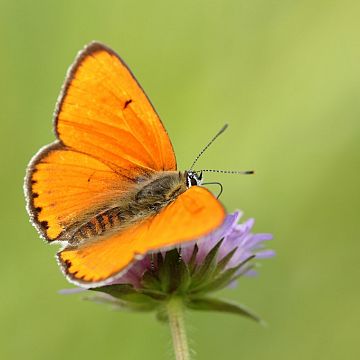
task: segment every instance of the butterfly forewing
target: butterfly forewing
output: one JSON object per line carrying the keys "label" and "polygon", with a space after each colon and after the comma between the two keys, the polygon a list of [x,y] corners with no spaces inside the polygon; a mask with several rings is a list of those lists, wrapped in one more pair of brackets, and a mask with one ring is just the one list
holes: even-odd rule
{"label": "butterfly forewing", "polygon": [[128,171],[135,167],[159,171],[176,169],[176,160],[170,140],[158,116],[141,88],[125,64],[113,51],[98,43],[93,43],[80,53],[70,72],[56,111],[55,125],[58,136],[64,144],[117,166],[119,171]]}

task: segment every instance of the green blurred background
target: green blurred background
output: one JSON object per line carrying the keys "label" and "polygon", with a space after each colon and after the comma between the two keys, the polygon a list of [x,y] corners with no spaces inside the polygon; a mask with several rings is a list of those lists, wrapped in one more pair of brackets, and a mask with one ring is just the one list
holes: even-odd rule
{"label": "green blurred background", "polygon": [[197,359],[360,359],[359,259],[360,247],[359,231],[360,77],[360,1],[281,0],[195,1],[1,1],[0,5],[1,199],[0,217],[2,225],[0,319],[0,359],[168,359],[173,357],[168,329],[155,321],[152,315],[110,312],[106,307],[83,301],[79,295],[65,296],[56,293],[69,285],[61,274],[54,259],[55,247],[45,245],[29,223],[25,209],[22,188],[26,165],[33,154],[42,146],[54,140],[51,126],[52,112],[67,68],[82,45],[95,39],[106,43],[122,56],[134,72],[158,111],[172,139],[180,168],[186,169],[201,148],[226,121],[230,124],[229,130],[202,158],[201,167],[227,169],[256,169],[256,176],[209,175],[208,179],[221,180],[225,188],[222,199],[229,210],[243,209],[247,217],[256,217],[256,232],[272,232],[276,239],[270,244],[277,252],[276,258],[262,261],[259,277],[242,280],[237,288],[223,291],[222,296],[241,301],[260,313],[270,325],[266,328],[234,316],[205,313],[188,313],[187,321]]}

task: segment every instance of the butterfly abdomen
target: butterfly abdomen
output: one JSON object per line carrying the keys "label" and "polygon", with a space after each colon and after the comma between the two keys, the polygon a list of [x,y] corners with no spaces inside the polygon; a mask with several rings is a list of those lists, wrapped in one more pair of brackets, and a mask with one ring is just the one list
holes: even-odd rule
{"label": "butterfly abdomen", "polygon": [[89,221],[79,227],[74,234],[69,243],[75,244],[83,241],[84,240],[101,236],[111,231],[112,229],[117,228],[125,221],[127,216],[124,213],[121,208],[112,208],[95,216]]}

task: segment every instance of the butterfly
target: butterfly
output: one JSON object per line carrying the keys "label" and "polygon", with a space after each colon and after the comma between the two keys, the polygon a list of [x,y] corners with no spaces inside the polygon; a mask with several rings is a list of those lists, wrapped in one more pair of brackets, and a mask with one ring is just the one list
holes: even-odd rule
{"label": "butterfly", "polygon": [[192,171],[179,171],[171,141],[159,117],[139,84],[127,66],[115,52],[101,43],[93,42],[80,51],[68,73],[57,103],[54,115],[54,127],[57,140],[41,149],[29,163],[24,186],[28,212],[32,223],[47,242],[60,244],[61,248],[57,255],[58,263],[69,281],[85,288],[109,284],[126,271],[135,260],[157,250],[170,248],[196,239],[209,233],[221,225],[226,217],[224,207],[210,191],[201,186],[201,175]]}

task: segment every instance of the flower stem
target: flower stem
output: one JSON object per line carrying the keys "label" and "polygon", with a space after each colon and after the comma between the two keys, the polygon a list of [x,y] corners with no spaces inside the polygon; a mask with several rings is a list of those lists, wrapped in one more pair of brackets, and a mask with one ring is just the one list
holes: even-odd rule
{"label": "flower stem", "polygon": [[167,304],[167,311],[169,323],[170,328],[172,336],[174,352],[175,352],[176,360],[190,360],[190,356],[188,343],[186,334],[184,316],[184,306],[181,298],[176,297],[172,297]]}

